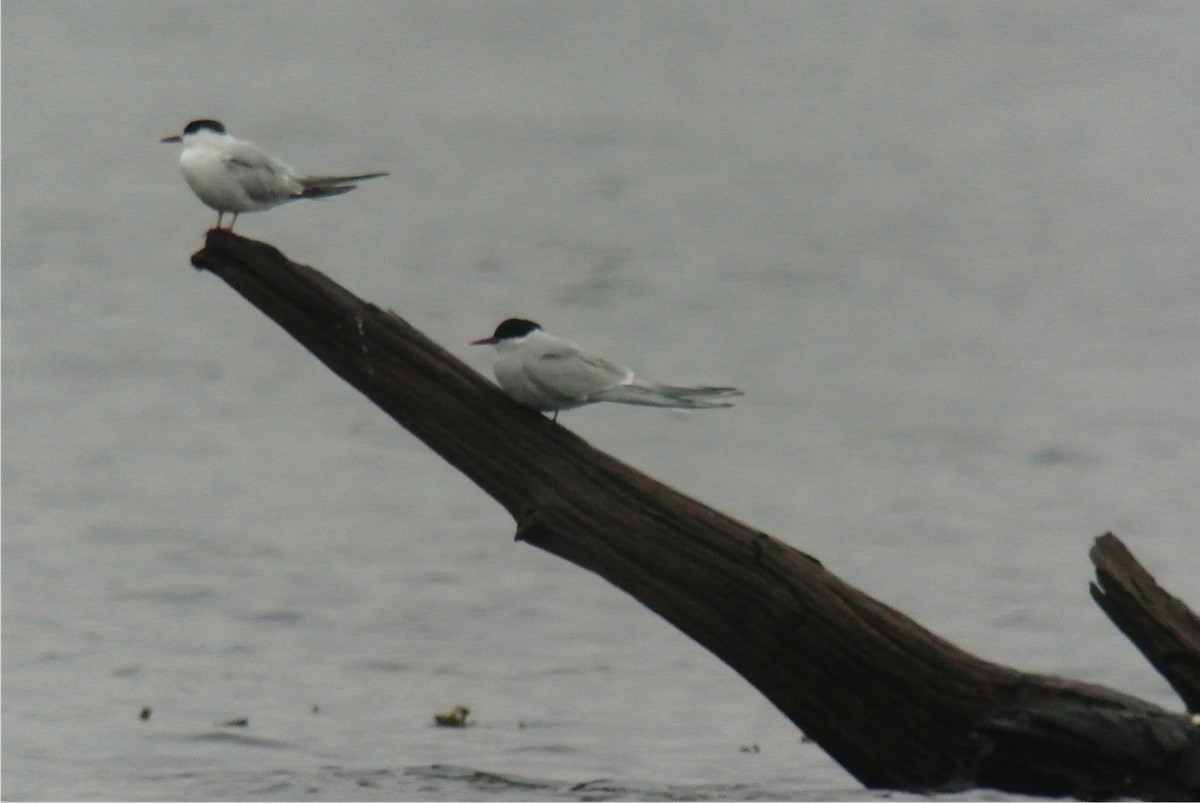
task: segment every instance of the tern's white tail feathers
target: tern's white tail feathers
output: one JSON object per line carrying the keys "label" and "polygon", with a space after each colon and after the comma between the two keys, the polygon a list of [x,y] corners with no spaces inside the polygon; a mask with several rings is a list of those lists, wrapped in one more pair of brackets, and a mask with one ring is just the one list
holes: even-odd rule
{"label": "tern's white tail feathers", "polygon": [[717,400],[744,395],[742,391],[731,387],[718,387],[708,386],[696,387],[674,386],[636,380],[632,383],[616,386],[594,394],[587,401],[601,401],[648,406],[691,409],[732,407],[733,403]]}

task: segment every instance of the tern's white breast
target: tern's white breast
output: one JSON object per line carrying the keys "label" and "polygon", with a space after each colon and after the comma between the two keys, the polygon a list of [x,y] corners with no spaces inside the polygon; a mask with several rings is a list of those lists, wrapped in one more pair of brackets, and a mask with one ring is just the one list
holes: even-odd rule
{"label": "tern's white breast", "polygon": [[222,212],[243,212],[264,210],[293,199],[302,189],[286,166],[273,160],[250,143],[224,139],[210,141],[206,138],[190,144],[181,154],[180,165],[185,179],[196,195],[208,206]]}

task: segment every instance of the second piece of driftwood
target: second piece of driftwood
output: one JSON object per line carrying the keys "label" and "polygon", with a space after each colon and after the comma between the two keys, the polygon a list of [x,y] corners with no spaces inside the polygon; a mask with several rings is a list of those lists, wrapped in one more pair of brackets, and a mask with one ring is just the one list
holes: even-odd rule
{"label": "second piece of driftwood", "polygon": [[1090,553],[1098,577],[1090,588],[1092,596],[1110,618],[1142,652],[1174,689],[1191,712],[1200,712],[1200,619],[1187,606],[1161,588],[1150,574],[1142,567],[1119,539],[1110,533],[1098,538]]}
{"label": "second piece of driftwood", "polygon": [[192,263],[222,278],[337,373],[503,505],[516,521],[518,538],[600,575],[676,626],[740,673],[824,750],[866,786],[910,790],[961,789],[982,785],[1025,793],[1093,797],[1200,798],[1200,735],[1188,718],[1100,686],[1026,673],[983,660],[943,640],[901,613],[846,584],[805,553],[716,511],[610,457],[545,417],[513,403],[491,383],[394,314],[363,301],[311,268],[292,262],[270,245],[214,230]]}

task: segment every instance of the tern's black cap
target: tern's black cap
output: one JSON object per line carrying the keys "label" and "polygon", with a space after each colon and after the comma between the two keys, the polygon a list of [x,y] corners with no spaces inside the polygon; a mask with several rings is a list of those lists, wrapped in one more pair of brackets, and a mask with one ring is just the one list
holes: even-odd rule
{"label": "tern's black cap", "polygon": [[541,329],[540,325],[532,321],[516,318],[511,318],[502,322],[496,329],[493,336],[472,341],[472,345],[479,345],[488,344],[493,345],[503,341],[519,339],[533,332]]}
{"label": "tern's black cap", "polygon": [[194,134],[202,130],[210,130],[215,133],[222,134],[227,133],[224,125],[218,121],[210,119],[200,119],[189,122],[184,129],[184,135]]}
{"label": "tern's black cap", "polygon": [[541,329],[541,326],[537,323],[529,320],[516,318],[511,318],[502,322],[495,331],[493,337],[496,341],[511,339],[516,339],[527,335],[536,330]]}

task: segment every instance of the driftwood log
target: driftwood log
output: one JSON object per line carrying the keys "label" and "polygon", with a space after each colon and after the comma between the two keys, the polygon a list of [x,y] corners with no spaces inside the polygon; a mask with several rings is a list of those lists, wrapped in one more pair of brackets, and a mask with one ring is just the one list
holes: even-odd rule
{"label": "driftwood log", "polygon": [[[813,557],[710,508],[615,460],[539,413],[518,407],[487,380],[394,314],[361,300],[312,268],[293,263],[273,247],[223,231],[212,231],[192,263],[219,276],[326,364],[506,508],[516,521],[516,538],[568,560],[621,588],[729,664],[842,766],[868,787],[921,791],[959,790],[982,786],[1023,793],[1097,798],[1200,799],[1200,728],[1188,717],[1100,686],[1023,672],[972,656],[831,574]],[[1106,568],[1100,574],[1105,598],[1113,598]]]}

